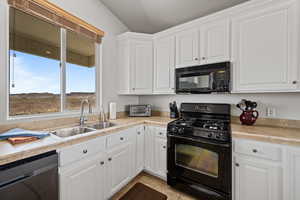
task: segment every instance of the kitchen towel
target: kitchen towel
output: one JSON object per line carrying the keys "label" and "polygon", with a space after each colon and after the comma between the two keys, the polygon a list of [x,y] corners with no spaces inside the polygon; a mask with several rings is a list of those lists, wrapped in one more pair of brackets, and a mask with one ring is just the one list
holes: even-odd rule
{"label": "kitchen towel", "polygon": [[26,130],[18,128],[15,128],[1,134],[0,135],[0,140],[5,140],[9,138],[18,137],[35,137],[39,139],[46,137],[51,135],[47,132],[42,132]]}

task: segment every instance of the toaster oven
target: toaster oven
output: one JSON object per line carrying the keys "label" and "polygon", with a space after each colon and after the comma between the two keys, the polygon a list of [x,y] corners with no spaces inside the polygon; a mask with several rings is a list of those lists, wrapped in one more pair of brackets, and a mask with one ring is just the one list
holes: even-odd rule
{"label": "toaster oven", "polygon": [[129,116],[132,117],[150,117],[151,115],[151,105],[147,104],[145,105],[129,105]]}

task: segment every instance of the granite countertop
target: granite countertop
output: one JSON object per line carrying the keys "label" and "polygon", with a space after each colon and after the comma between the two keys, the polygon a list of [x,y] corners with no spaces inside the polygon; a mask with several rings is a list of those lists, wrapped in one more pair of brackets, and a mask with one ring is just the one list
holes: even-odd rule
{"label": "granite countertop", "polygon": [[[166,126],[172,119],[164,117],[132,118],[127,117],[115,120],[110,120],[117,125],[109,128],[79,135],[74,136],[67,138],[60,138],[54,135],[43,139],[23,144],[16,145],[12,145],[6,141],[0,141],[0,165],[15,161],[21,159],[40,154],[41,153],[58,149],[71,145],[86,141],[100,136],[104,136],[138,125],[146,124],[153,125],[162,126]],[[241,138],[248,139],[279,144],[284,144],[298,146],[300,147],[300,129],[292,128],[284,128],[261,126],[243,126],[239,124],[232,124],[232,130],[233,138]],[[46,129],[47,130],[53,130],[68,127],[75,126],[79,124],[72,124],[62,127],[57,127]]]}

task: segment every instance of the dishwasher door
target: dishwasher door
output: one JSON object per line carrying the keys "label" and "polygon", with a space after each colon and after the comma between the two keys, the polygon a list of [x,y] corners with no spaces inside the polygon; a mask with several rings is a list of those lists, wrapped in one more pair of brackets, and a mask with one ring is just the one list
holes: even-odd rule
{"label": "dishwasher door", "polygon": [[50,152],[29,158],[4,165],[0,166],[0,199],[3,200],[58,200],[58,157],[55,151],[54,152]]}

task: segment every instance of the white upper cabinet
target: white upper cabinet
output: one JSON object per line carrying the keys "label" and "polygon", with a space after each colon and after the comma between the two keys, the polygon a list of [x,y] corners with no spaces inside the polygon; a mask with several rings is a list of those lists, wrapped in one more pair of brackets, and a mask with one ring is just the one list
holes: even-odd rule
{"label": "white upper cabinet", "polygon": [[233,26],[233,32],[232,57],[234,73],[234,92],[270,92],[279,91],[277,92],[296,91],[298,83],[297,68],[297,24],[297,18],[295,1],[288,1],[282,4],[273,5],[269,8],[257,9],[255,11],[249,12],[233,18],[232,24]]}
{"label": "white upper cabinet", "polygon": [[226,20],[222,20],[208,23],[204,24],[201,26],[201,30],[200,37],[201,37],[200,44],[200,49],[201,59],[200,63],[203,64],[216,63],[220,62],[229,61],[230,59],[230,22],[227,18]]}
{"label": "white upper cabinet", "polygon": [[190,29],[185,31],[179,32],[181,33],[176,34],[176,67],[185,67],[189,66],[198,65],[199,63],[199,29],[195,28],[196,29]]}
{"label": "white upper cabinet", "polygon": [[154,85],[153,92],[157,94],[170,94],[174,93],[174,88],[175,66],[175,36],[170,36],[168,37],[158,38],[154,40]]}
{"label": "white upper cabinet", "polygon": [[152,92],[153,74],[152,76],[153,68],[153,50],[152,41],[140,41],[136,40],[131,42],[130,48],[131,58],[130,56],[132,71],[131,69],[132,85],[132,93],[137,94],[151,94]]}
{"label": "white upper cabinet", "polygon": [[153,85],[153,45],[152,36],[147,34],[132,33],[128,32],[123,34],[119,36],[118,41],[118,80],[119,94],[151,94]]}
{"label": "white upper cabinet", "polygon": [[118,83],[119,94],[129,94],[131,89],[130,88],[130,71],[129,52],[129,41],[124,40],[120,40],[118,43],[117,47],[118,49]]}
{"label": "white upper cabinet", "polygon": [[216,63],[230,60],[230,23],[228,18],[224,20],[220,20],[210,21],[200,25],[200,29],[192,29],[185,31],[181,32],[176,35],[176,67],[185,67],[197,65],[204,64]]}

